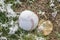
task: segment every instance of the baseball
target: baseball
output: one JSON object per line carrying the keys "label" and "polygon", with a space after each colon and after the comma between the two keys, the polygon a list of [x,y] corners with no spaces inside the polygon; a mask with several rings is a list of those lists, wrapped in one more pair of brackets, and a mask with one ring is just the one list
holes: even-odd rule
{"label": "baseball", "polygon": [[39,20],[37,15],[33,12],[29,10],[24,10],[26,11],[22,11],[19,17],[19,24],[20,28],[24,29],[22,30],[30,31],[36,28],[38,24],[38,22]]}

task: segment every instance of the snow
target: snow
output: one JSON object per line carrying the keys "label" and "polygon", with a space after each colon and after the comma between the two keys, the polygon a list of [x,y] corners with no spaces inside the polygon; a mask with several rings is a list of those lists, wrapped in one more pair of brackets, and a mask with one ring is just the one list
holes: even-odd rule
{"label": "snow", "polygon": [[7,40],[7,38],[2,36],[1,38],[0,36],[0,40]]}
{"label": "snow", "polygon": [[40,9],[38,13],[38,14],[43,15],[46,13],[44,11],[43,13]]}
{"label": "snow", "polygon": [[[13,9],[11,8],[12,4],[6,4],[4,3],[5,0],[0,0],[0,4],[1,6],[0,6],[0,10],[1,12],[5,12],[9,14],[6,14],[6,16],[9,18],[9,21],[8,24],[6,23],[5,24],[0,23],[1,26],[3,26],[3,27],[8,27],[8,25],[12,25],[9,29],[11,31],[8,34],[14,34],[18,30],[18,25],[17,24],[14,24],[14,21],[13,20],[11,20],[13,17],[16,17],[18,15],[13,11]],[[9,18],[9,17],[12,17],[12,18]],[[10,20],[11,20],[11,21]],[[3,38],[4,38],[4,37]]]}
{"label": "snow", "polygon": [[2,35],[2,32],[0,32],[0,35]]}
{"label": "snow", "polygon": [[5,10],[6,12],[4,0],[0,0],[0,6],[1,4],[0,9],[0,11],[4,12]]}
{"label": "snow", "polygon": [[57,11],[56,11],[52,13],[52,16],[55,18],[57,14]]}
{"label": "snow", "polygon": [[9,28],[10,30],[8,34],[15,34],[15,33],[18,29],[18,25],[14,25],[16,26],[13,26]]}
{"label": "snow", "polygon": [[59,2],[60,2],[60,0],[56,0]]}
{"label": "snow", "polygon": [[14,23],[14,21],[12,20],[8,23],[11,25],[15,24]]}
{"label": "snow", "polygon": [[50,0],[50,3],[54,3],[54,0]]}
{"label": "snow", "polygon": [[16,17],[16,14],[11,7],[13,5],[11,4],[6,4],[5,5],[4,0],[0,0],[0,6],[1,4],[0,9],[1,13],[2,12],[6,11],[8,13],[7,16],[8,17],[12,17],[10,16],[15,17]]}
{"label": "snow", "polygon": [[36,40],[47,40],[45,38],[41,37],[37,37]]}
{"label": "snow", "polygon": [[7,23],[3,24],[0,25],[3,27],[8,27]]}
{"label": "snow", "polygon": [[11,7],[13,5],[11,4],[7,4],[7,10],[8,14],[7,15],[8,17],[13,16],[11,17],[16,17],[16,14]]}
{"label": "snow", "polygon": [[51,2],[50,7],[54,7],[56,5],[52,3]]}
{"label": "snow", "polygon": [[54,7],[55,6],[54,1],[55,0],[50,0],[50,7]]}

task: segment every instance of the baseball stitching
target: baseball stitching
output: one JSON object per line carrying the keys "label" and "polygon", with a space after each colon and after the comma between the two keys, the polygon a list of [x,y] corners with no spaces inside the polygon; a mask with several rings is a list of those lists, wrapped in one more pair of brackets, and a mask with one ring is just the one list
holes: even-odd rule
{"label": "baseball stitching", "polygon": [[31,21],[32,25],[30,30],[32,30],[34,26],[34,22],[32,18]]}

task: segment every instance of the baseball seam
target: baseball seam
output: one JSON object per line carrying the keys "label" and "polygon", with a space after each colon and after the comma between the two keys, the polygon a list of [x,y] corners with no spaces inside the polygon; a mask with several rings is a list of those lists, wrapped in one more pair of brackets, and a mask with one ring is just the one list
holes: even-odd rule
{"label": "baseball seam", "polygon": [[32,30],[34,26],[34,22],[32,18],[31,21],[32,25],[30,30]]}

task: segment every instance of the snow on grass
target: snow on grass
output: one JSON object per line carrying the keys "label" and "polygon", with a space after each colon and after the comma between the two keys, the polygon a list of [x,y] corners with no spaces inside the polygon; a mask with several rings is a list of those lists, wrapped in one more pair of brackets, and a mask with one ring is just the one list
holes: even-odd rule
{"label": "snow on grass", "polygon": [[[8,4],[4,3],[5,0],[0,0],[0,12],[2,12],[2,13],[0,13],[0,15],[2,15],[2,20],[0,19],[1,21],[5,22],[5,23],[0,22],[0,29],[2,26],[3,30],[2,31],[0,31],[0,35],[1,35],[0,39],[4,39],[7,40],[8,37],[12,39],[16,39],[15,36],[13,36],[14,34],[17,34],[18,37],[19,37],[19,39],[21,39],[21,40],[25,40],[25,39],[28,40],[28,39],[31,39],[33,40],[36,39],[36,40],[47,40],[45,38],[41,36],[39,37],[37,36],[38,33],[35,35],[30,32],[29,34],[27,31],[25,31],[19,28],[17,21],[18,22],[18,19],[16,21],[13,20],[13,18],[17,17],[18,16],[19,17],[16,12],[13,11],[13,9],[10,7],[13,5],[12,3],[7,3]],[[57,14],[57,12],[55,8],[52,8],[52,10],[54,10],[54,12],[52,12],[52,15],[53,17],[56,17]],[[55,2],[54,0],[50,0],[50,5],[49,6],[51,7],[54,6],[55,7],[54,1]],[[43,15],[45,14],[45,12],[39,11],[39,13],[37,13]],[[22,2],[20,2],[19,0],[17,0],[14,3],[19,3],[22,4]],[[8,21],[7,22],[5,22],[6,21],[5,19],[5,16],[8,17]],[[3,37],[2,35],[7,36],[7,37]],[[5,29],[10,30],[8,32]],[[60,0],[57,0],[58,2],[60,2]],[[43,27],[40,28],[43,29]],[[12,35],[13,37],[10,37]],[[39,33],[40,36],[41,34]],[[4,32],[3,30],[5,30]],[[4,16],[4,15],[6,15]],[[0,17],[1,18],[1,16]],[[4,28],[6,28],[4,29]],[[9,35],[11,35],[9,36]],[[4,13],[4,14],[3,14]],[[4,17],[3,16],[4,16]],[[19,30],[19,31],[18,30]],[[6,34],[6,35],[5,34]],[[8,35],[7,35],[8,34]]]}

